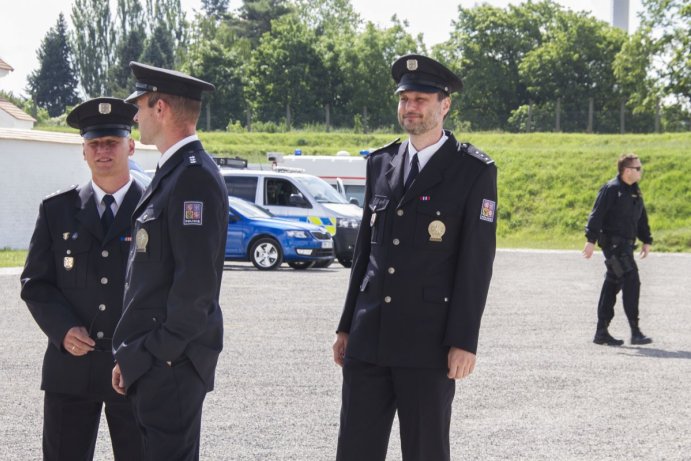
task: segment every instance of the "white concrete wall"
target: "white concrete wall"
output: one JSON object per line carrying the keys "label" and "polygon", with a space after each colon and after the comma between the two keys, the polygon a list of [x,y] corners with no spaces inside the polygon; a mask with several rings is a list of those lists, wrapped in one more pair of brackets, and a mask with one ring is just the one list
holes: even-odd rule
{"label": "white concrete wall", "polygon": [[0,110],[0,127],[7,128],[17,129],[30,130],[33,128],[33,122],[25,120],[19,120],[3,110]]}
{"label": "white concrete wall", "polygon": [[[34,131],[0,129],[0,217],[0,248],[27,249],[35,225],[39,204],[44,197],[55,191],[68,187],[72,184],[82,184],[90,180],[90,172],[82,154],[82,139],[78,134],[52,133]],[[154,169],[161,154],[154,148],[137,143],[137,148],[133,158],[145,169]]]}

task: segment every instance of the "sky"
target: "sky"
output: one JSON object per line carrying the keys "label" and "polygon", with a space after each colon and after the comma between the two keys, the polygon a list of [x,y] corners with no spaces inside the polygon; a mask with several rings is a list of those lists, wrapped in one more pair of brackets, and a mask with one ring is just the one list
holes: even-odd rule
{"label": "sky", "polygon": [[[70,28],[70,13],[73,0],[3,0],[2,13],[0,17],[0,57],[16,70],[8,75],[0,78],[0,89],[19,95],[26,96],[27,76],[38,67],[37,51],[48,30],[56,24],[60,11],[64,14]],[[350,0],[353,7],[366,21],[370,21],[381,27],[388,27],[392,16],[396,14],[400,20],[407,20],[409,24],[408,31],[415,36],[421,32],[428,47],[446,40],[450,34],[452,20],[456,18],[458,5],[469,8],[481,3],[487,3],[493,6],[504,8],[510,4],[520,4],[520,0],[487,0],[483,2],[475,0],[429,0],[425,3],[418,0]],[[561,5],[576,11],[590,11],[596,18],[611,22],[611,0],[557,0]],[[630,30],[634,31],[638,24],[637,13],[642,9],[640,0],[630,0]],[[201,0],[180,0],[184,10],[191,14],[193,10],[200,10]],[[242,4],[241,0],[230,0],[230,8],[234,9]],[[419,8],[422,3],[430,6],[426,8]]]}

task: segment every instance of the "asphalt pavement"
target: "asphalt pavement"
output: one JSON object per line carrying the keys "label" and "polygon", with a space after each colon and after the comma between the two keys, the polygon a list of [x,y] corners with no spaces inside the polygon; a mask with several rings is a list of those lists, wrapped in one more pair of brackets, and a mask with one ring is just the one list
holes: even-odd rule
{"label": "asphalt pavement", "polygon": [[[641,277],[641,329],[655,341],[649,346],[630,346],[627,324],[620,301],[609,332],[627,340],[623,347],[596,346],[592,342],[596,320],[596,305],[604,271],[601,255],[588,261],[575,251],[505,251],[498,252],[480,337],[477,368],[471,377],[458,383],[452,417],[451,442],[452,460],[691,460],[691,254],[653,254],[639,262]],[[334,460],[340,404],[341,371],[332,361],[330,350],[350,271],[337,265],[327,269],[296,271],[285,266],[276,272],[259,272],[249,264],[233,263],[226,266],[221,295],[225,321],[225,346],[217,371],[216,390],[208,395],[204,408],[201,455],[202,460],[261,461],[323,461]],[[0,269],[0,327],[4,339],[0,348],[0,460],[41,460],[42,393],[39,389],[42,357],[47,341],[19,297],[19,268]],[[110,441],[103,418],[95,460],[112,460]],[[387,461],[400,461],[400,440],[394,424]]]}

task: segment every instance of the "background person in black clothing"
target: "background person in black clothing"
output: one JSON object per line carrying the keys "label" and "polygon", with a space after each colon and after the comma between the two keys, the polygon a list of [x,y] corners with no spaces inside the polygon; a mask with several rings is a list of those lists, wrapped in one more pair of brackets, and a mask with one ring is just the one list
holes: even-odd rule
{"label": "background person in black clothing", "polygon": [[586,229],[587,242],[583,251],[584,258],[591,258],[596,241],[603,250],[607,270],[598,305],[598,322],[593,343],[618,346],[623,344],[623,340],[616,339],[609,334],[608,327],[614,315],[614,308],[617,293],[622,290],[624,308],[631,330],[631,343],[636,345],[649,344],[653,340],[644,335],[639,328],[639,305],[640,282],[637,266],[633,254],[637,237],[643,242],[640,258],[645,258],[651,250],[652,239],[643,198],[638,183],[642,175],[642,163],[636,154],[623,154],[618,161],[618,175],[601,187],[589,217]]}
{"label": "background person in black clothing", "polygon": [[83,154],[93,176],[89,183],[55,193],[43,200],[21,280],[21,294],[35,320],[49,339],[43,362],[41,389],[45,390],[44,403],[43,449],[44,460],[89,460],[93,458],[102,408],[104,404],[115,460],[130,461],[140,460],[141,442],[130,403],[112,389],[110,380],[113,363],[111,339],[121,313],[126,262],[131,240],[130,218],[142,192],[142,187],[130,177],[128,159],[134,152],[134,142],[129,135],[137,107],[115,98],[97,98],[77,106],[67,117],[68,125],[80,129],[83,139]]}

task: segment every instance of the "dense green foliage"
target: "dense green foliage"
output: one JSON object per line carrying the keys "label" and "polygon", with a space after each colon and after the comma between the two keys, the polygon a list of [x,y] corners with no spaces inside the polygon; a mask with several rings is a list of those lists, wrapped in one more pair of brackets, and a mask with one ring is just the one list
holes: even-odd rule
{"label": "dense green foliage", "polygon": [[202,10],[186,16],[179,0],[116,0],[73,0],[71,35],[81,88],[88,97],[105,95],[124,96],[132,90],[127,64],[131,59],[179,69],[214,83],[218,92],[204,98],[204,115],[200,125],[208,130],[286,131],[323,125],[324,129],[347,129],[365,133],[379,129],[394,130],[397,123],[389,108],[394,97],[389,65],[398,57],[411,52],[434,56],[462,76],[466,86],[452,115],[465,130],[597,132],[633,132],[686,131],[691,127],[691,97],[688,58],[691,53],[691,11],[686,0],[645,0],[639,30],[630,36],[587,13],[568,10],[551,0],[529,1],[501,9],[484,4],[450,12],[453,26],[449,39],[428,50],[422,36],[412,37],[407,24],[394,15],[384,28],[362,19],[348,0],[244,0],[232,11],[227,0],[203,0]]}
{"label": "dense green foliage", "polygon": [[58,116],[63,113],[65,107],[73,105],[77,103],[76,85],[77,81],[72,64],[72,52],[67,37],[67,26],[64,17],[61,13],[55,26],[48,31],[37,53],[39,64],[39,68],[28,77],[28,90],[35,104],[47,110],[48,114],[52,117]]}

